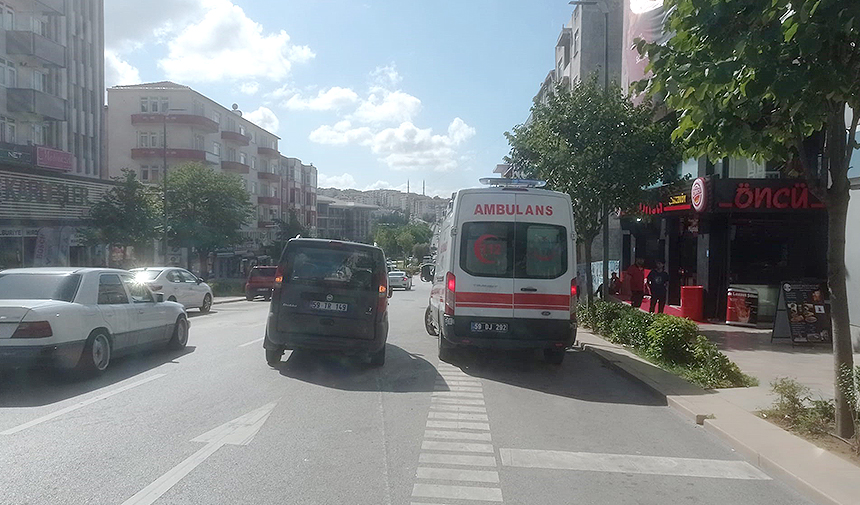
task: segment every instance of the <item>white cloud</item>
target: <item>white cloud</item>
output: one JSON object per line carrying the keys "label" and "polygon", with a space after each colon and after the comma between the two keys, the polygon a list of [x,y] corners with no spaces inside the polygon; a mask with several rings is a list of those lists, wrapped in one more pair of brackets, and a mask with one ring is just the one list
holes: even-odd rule
{"label": "white cloud", "polygon": [[407,184],[406,183],[396,186],[393,185],[387,181],[378,180],[374,183],[366,187],[364,190],[365,191],[384,189],[390,189],[405,192],[407,188]]}
{"label": "white cloud", "polygon": [[110,87],[120,85],[136,84],[141,82],[141,77],[138,69],[120,57],[115,51],[105,49],[105,83],[106,87]]}
{"label": "white cloud", "polygon": [[240,93],[249,95],[253,95],[258,92],[260,87],[258,82],[253,81],[251,82],[246,82],[241,84],[239,89]]}
{"label": "white cloud", "polygon": [[460,144],[475,135],[476,131],[473,127],[468,126],[463,120],[458,117],[457,116],[448,127],[448,137],[454,144]]}
{"label": "white cloud", "polygon": [[270,109],[262,106],[257,109],[244,115],[244,117],[253,123],[273,133],[277,133],[279,126],[279,121],[275,113]]}
{"label": "white cloud", "polygon": [[396,65],[392,64],[378,67],[370,73],[370,79],[374,86],[381,87],[387,89],[393,89],[397,87],[403,79],[396,70]]}
{"label": "white cloud", "polygon": [[351,116],[353,118],[360,122],[372,124],[397,123],[410,121],[421,111],[421,103],[420,99],[402,91],[388,91],[377,88],[375,92],[371,93],[361,104]]}
{"label": "white cloud", "polygon": [[262,25],[248,17],[243,9],[228,0],[205,0],[206,11],[199,20],[186,26],[167,42],[168,55],[157,63],[169,79],[188,82],[209,82],[226,80],[231,81],[259,78],[281,80],[288,75],[294,63],[306,62],[315,56],[310,47],[291,44],[289,35],[284,31],[265,33]]}
{"label": "white cloud", "polygon": [[364,144],[370,141],[373,137],[373,132],[367,127],[352,128],[351,121],[344,120],[337,123],[333,126],[325,125],[321,126],[310,133],[309,138],[312,141],[321,144],[331,145]]}
{"label": "white cloud", "polygon": [[328,176],[319,172],[318,177],[318,187],[323,188],[331,187],[341,189],[356,188],[357,183],[353,176],[347,173],[345,173],[339,176]]}
{"label": "white cloud", "polygon": [[353,104],[358,101],[359,97],[352,89],[339,87],[332,87],[326,90],[320,90],[316,97],[304,98],[299,94],[295,94],[288,99],[284,104],[287,109],[296,110],[309,110],[322,111],[338,109]]}
{"label": "white cloud", "polygon": [[148,0],[144,2],[137,0],[111,0],[104,2],[105,24],[105,44],[107,48],[118,50],[128,50],[144,41],[148,41],[154,38],[159,42],[166,35],[174,33],[188,23],[200,18],[206,10],[208,0]]}

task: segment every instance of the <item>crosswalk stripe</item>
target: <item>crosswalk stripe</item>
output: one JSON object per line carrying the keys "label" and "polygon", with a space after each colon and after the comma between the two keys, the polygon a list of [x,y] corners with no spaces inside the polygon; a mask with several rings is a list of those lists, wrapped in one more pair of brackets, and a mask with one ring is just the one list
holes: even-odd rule
{"label": "crosswalk stripe", "polygon": [[459,412],[467,412],[486,413],[486,408],[481,406],[448,405],[446,404],[431,404],[430,409],[437,410]]}
{"label": "crosswalk stripe", "polygon": [[427,450],[461,452],[487,453],[491,454],[495,452],[492,444],[457,442],[450,442],[426,440],[422,442],[421,450]]}
{"label": "crosswalk stripe", "polygon": [[417,497],[422,497],[465,500],[472,500],[494,502],[502,502],[502,493],[500,488],[490,488],[467,486],[435,485],[431,484],[414,484],[412,496]]}
{"label": "crosswalk stripe", "polygon": [[455,398],[435,397],[431,397],[431,404],[438,404],[443,403],[448,404],[471,405],[485,405],[484,399],[469,399]]}
{"label": "crosswalk stripe", "polygon": [[445,421],[429,420],[425,423],[427,428],[461,429],[466,429],[490,431],[489,423],[470,422],[458,421]]}
{"label": "crosswalk stripe", "polygon": [[488,416],[485,414],[470,413],[450,412],[430,412],[428,416],[429,419],[442,419],[449,420],[472,421],[488,421]]}
{"label": "crosswalk stripe", "polygon": [[475,398],[483,398],[483,393],[473,392],[447,391],[435,391],[431,394],[436,397],[452,397]]}
{"label": "crosswalk stripe", "polygon": [[419,467],[417,470],[417,478],[422,479],[430,479],[441,480],[458,481],[481,482],[499,484],[499,473],[496,471],[461,469],[435,468],[429,468]]}
{"label": "crosswalk stripe", "polygon": [[453,465],[491,467],[498,467],[495,456],[468,455],[460,454],[449,454],[421,453],[419,456],[419,463],[430,464]]}
{"label": "crosswalk stripe", "polygon": [[476,387],[458,386],[444,384],[446,385],[436,385],[434,389],[436,391],[448,391],[471,392],[477,392],[481,393],[483,391],[481,386]]}
{"label": "crosswalk stripe", "polygon": [[425,430],[424,438],[434,438],[456,440],[473,440],[491,442],[491,434],[488,433],[453,431]]}

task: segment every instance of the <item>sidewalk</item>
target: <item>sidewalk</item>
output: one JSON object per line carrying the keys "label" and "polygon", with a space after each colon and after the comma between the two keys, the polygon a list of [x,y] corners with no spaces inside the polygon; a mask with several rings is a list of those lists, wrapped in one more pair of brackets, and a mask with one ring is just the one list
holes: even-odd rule
{"label": "sidewalk", "polygon": [[[856,505],[860,496],[860,467],[814,445],[755,415],[752,410],[768,405],[768,374],[796,374],[810,367],[825,367],[824,375],[829,374],[833,366],[824,366],[824,360],[830,356],[816,348],[803,350],[815,352],[795,354],[791,356],[812,356],[793,365],[769,364],[767,358],[777,359],[787,352],[784,348],[769,349],[769,333],[763,333],[759,330],[741,331],[742,335],[735,335],[734,327],[729,331],[718,325],[702,325],[703,332],[716,340],[720,336],[727,347],[732,348],[749,364],[758,363],[758,371],[745,368],[744,364],[738,363],[742,370],[757,376],[764,385],[758,388],[742,388],[727,390],[704,390],[648,362],[629,351],[580,328],[576,339],[589,351],[614,368],[630,376],[666,399],[668,406],[723,440],[752,463],[773,476],[782,480],[815,502],[831,505]],[[753,409],[744,408],[741,404],[756,405]],[[815,377],[816,372],[809,371],[809,378]]]}
{"label": "sidewalk", "polygon": [[228,297],[214,297],[213,301],[213,305],[238,302],[247,300],[244,296],[232,297],[226,296]]}

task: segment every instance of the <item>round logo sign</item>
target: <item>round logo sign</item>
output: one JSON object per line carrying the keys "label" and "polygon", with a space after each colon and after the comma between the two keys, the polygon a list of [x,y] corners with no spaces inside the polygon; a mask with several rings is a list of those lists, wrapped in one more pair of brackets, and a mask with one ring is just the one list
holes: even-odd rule
{"label": "round logo sign", "polygon": [[697,178],[693,183],[691,189],[691,200],[693,208],[698,212],[702,212],[706,206],[706,193],[705,180],[702,178]]}

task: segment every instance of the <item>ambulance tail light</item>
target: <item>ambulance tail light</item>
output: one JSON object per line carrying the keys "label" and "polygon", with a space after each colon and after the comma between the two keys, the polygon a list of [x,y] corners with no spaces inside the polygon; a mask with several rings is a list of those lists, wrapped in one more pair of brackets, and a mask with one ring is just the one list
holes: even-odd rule
{"label": "ambulance tail light", "polygon": [[451,272],[446,273],[445,306],[444,315],[454,316],[455,299],[456,293],[456,276]]}
{"label": "ambulance tail light", "polygon": [[569,309],[570,309],[570,321],[576,324],[577,318],[576,314],[577,300],[578,289],[577,282],[577,278],[572,278],[571,281]]}

